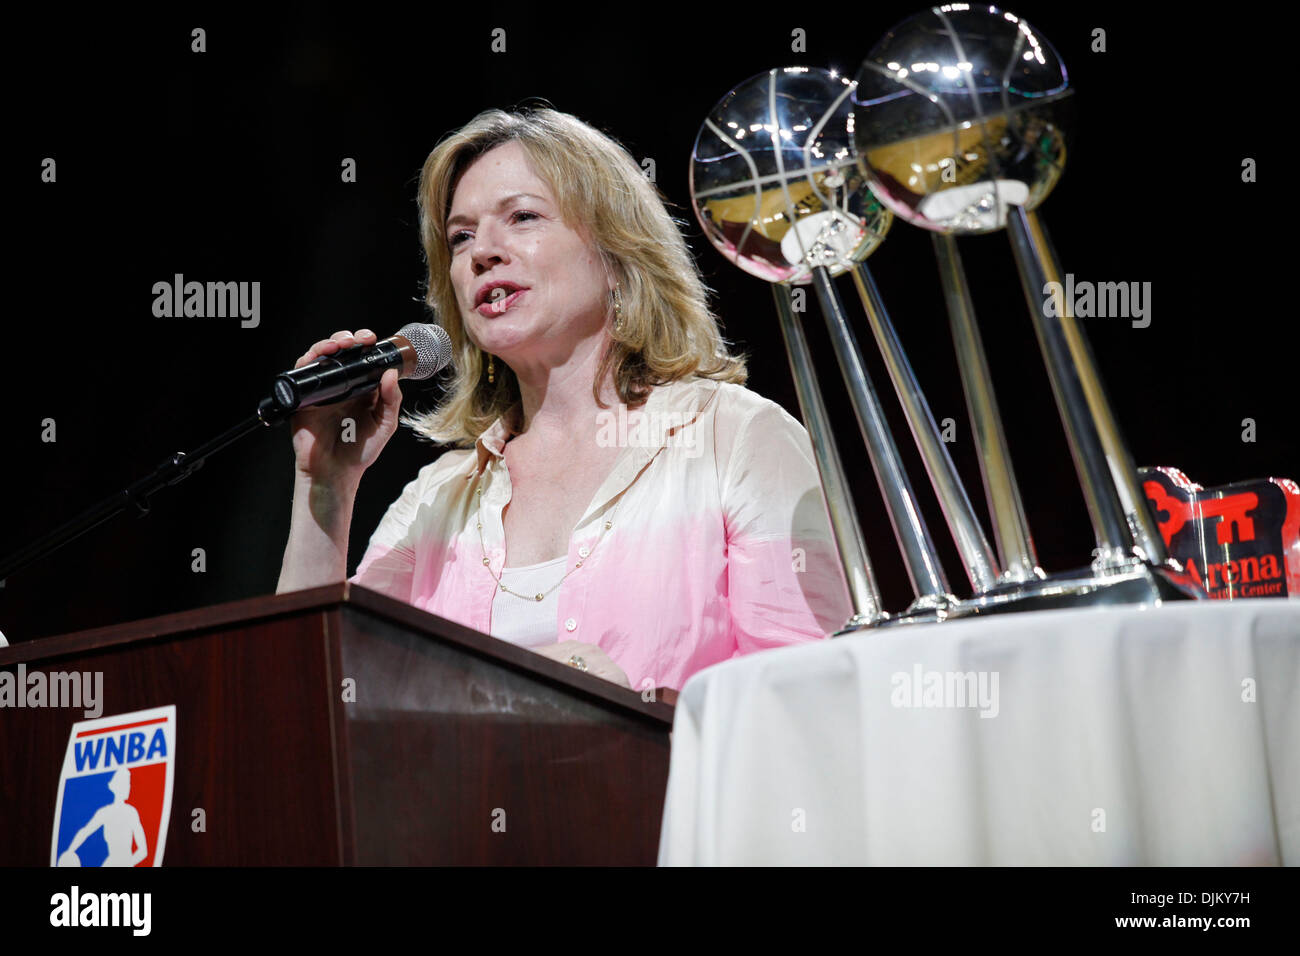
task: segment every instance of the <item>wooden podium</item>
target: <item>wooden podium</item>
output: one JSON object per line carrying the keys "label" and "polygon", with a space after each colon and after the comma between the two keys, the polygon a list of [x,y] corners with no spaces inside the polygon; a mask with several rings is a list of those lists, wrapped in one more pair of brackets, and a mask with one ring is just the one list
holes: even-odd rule
{"label": "wooden podium", "polygon": [[[102,715],[107,716],[175,704],[174,784],[163,865],[238,865],[655,864],[667,780],[673,691],[657,689],[654,700],[352,584],[342,584],[259,598],[0,648],[0,671],[103,672]],[[86,719],[81,708],[0,708],[0,865],[49,866],[60,772],[73,723]]]}

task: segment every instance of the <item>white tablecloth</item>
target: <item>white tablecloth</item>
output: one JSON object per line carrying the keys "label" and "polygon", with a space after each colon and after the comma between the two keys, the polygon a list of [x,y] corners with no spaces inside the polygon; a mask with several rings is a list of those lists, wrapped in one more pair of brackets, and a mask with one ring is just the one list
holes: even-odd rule
{"label": "white tablecloth", "polygon": [[[963,865],[1179,865],[1300,864],[1300,600],[1260,600],[1179,603],[1152,609],[1090,609],[1016,614],[867,633],[743,657],[702,671],[685,683],[677,705],[669,782],[658,857],[661,865],[805,864]],[[975,692],[962,698],[957,677]]]}

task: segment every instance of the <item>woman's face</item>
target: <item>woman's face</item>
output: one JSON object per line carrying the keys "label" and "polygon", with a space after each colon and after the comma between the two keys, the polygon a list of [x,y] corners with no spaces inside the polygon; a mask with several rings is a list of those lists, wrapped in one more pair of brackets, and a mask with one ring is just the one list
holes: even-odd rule
{"label": "woman's face", "polygon": [[[584,236],[562,220],[553,192],[530,168],[524,148],[512,141],[484,153],[466,169],[455,188],[446,230],[451,256],[450,276],[465,325],[472,339],[486,351],[500,357],[522,376],[567,363],[581,341],[601,335],[607,320],[612,285],[599,254]],[[504,297],[494,304],[491,291],[500,285]]]}

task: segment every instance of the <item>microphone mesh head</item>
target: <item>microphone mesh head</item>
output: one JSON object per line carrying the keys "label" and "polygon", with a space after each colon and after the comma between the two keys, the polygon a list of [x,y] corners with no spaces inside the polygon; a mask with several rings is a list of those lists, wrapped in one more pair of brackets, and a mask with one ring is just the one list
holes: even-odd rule
{"label": "microphone mesh head", "polygon": [[406,338],[415,350],[417,355],[417,368],[408,378],[418,380],[429,378],[450,363],[452,358],[451,341],[448,334],[441,326],[431,323],[412,323],[401,328],[397,334]]}

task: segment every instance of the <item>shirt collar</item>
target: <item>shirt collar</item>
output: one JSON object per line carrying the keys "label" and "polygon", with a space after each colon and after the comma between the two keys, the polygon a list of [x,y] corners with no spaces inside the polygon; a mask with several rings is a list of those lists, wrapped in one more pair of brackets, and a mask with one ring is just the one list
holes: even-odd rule
{"label": "shirt collar", "polygon": [[504,445],[514,435],[518,433],[519,419],[522,412],[522,405],[517,400],[514,405],[492,423],[478,438],[475,443],[476,453],[472,468],[471,475],[480,474],[485,466],[491,458],[504,458]]}

